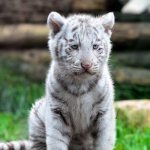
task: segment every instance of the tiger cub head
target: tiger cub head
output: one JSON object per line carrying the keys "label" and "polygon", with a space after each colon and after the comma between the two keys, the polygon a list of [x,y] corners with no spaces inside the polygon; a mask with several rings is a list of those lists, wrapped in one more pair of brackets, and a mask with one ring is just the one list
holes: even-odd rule
{"label": "tiger cub head", "polygon": [[95,17],[88,15],[73,15],[66,18],[60,15],[59,13],[55,12],[51,12],[48,17],[47,22],[48,26],[50,30],[49,39],[48,43],[51,54],[52,60],[58,65],[58,69],[61,69],[72,76],[90,76],[98,74],[102,71],[105,65],[107,64],[111,49],[111,41],[110,41],[113,25],[114,27],[114,15],[113,13],[109,13],[102,16]]}

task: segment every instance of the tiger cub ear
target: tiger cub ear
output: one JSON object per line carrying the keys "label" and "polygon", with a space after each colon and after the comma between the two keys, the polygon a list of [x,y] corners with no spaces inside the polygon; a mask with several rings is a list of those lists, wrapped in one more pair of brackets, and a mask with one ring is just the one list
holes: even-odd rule
{"label": "tiger cub ear", "polygon": [[102,24],[104,28],[106,33],[110,36],[111,36],[112,32],[111,31],[115,23],[115,17],[113,12],[109,12],[111,13],[108,13],[102,16],[101,18]]}
{"label": "tiger cub ear", "polygon": [[58,13],[56,12],[51,12],[48,17],[47,20],[47,24],[50,29],[51,29],[53,34],[55,35],[60,31],[62,27],[65,23],[65,18]]}

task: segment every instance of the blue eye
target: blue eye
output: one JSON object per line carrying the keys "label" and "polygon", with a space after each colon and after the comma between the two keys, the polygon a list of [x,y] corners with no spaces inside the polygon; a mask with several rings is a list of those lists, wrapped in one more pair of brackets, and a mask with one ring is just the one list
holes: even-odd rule
{"label": "blue eye", "polygon": [[96,44],[94,44],[93,47],[94,50],[98,49],[99,46]]}
{"label": "blue eye", "polygon": [[71,48],[75,50],[76,50],[80,47],[76,44],[72,45],[71,44]]}

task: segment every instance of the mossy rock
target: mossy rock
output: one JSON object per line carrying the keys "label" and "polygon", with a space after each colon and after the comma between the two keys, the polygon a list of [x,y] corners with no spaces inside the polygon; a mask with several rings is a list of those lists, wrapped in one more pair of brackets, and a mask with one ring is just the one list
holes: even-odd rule
{"label": "mossy rock", "polygon": [[35,50],[25,51],[16,51],[4,52],[5,51],[0,52],[0,66],[2,66],[10,69],[17,74],[20,74],[25,75],[31,79],[34,80],[43,80],[45,79],[47,70],[50,62],[50,58],[48,50],[43,50],[45,49],[39,50],[37,50],[33,49]]}
{"label": "mossy rock", "polygon": [[150,85],[150,71],[149,69],[137,68],[129,67],[119,66],[121,67],[117,67],[112,70],[112,72],[114,80],[120,83],[127,83],[141,85]]}
{"label": "mossy rock", "polygon": [[130,100],[126,101],[120,101],[115,103],[116,105],[117,114],[117,118],[121,119],[121,120],[125,121],[128,126],[140,128],[145,128],[150,127],[150,100]]}

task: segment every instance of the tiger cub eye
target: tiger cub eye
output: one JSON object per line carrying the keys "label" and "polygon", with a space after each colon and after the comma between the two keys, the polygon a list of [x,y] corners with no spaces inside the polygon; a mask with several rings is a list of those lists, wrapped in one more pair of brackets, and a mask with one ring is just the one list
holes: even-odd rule
{"label": "tiger cub eye", "polygon": [[94,44],[93,47],[94,50],[98,49],[99,46],[96,44]]}
{"label": "tiger cub eye", "polygon": [[77,50],[79,46],[76,44],[72,45],[71,44],[71,48],[74,50]]}

